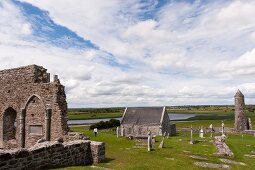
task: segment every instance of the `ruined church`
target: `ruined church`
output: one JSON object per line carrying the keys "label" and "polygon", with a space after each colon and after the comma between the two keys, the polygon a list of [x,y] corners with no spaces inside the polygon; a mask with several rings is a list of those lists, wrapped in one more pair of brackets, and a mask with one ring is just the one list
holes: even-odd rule
{"label": "ruined church", "polygon": [[66,135],[68,131],[66,116],[67,112],[67,105],[64,87],[60,82],[57,76],[54,76],[54,81],[50,83],[50,75],[45,68],[35,65],[28,65],[30,66],[4,70],[0,71],[0,86],[1,84],[0,93],[0,148],[19,148],[17,147],[25,148],[33,146],[37,141],[43,139],[47,141],[53,140]]}

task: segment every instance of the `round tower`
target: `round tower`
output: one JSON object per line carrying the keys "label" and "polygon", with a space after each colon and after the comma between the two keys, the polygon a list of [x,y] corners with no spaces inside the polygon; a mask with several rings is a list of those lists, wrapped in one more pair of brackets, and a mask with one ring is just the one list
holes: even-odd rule
{"label": "round tower", "polygon": [[245,105],[244,96],[240,90],[238,88],[238,90],[234,97],[235,99],[235,130],[238,131],[248,130],[248,124],[247,119],[245,115]]}

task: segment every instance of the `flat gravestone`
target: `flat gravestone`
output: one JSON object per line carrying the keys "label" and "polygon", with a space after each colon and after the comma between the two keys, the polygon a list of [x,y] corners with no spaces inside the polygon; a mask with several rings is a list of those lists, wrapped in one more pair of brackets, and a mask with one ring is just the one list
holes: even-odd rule
{"label": "flat gravestone", "polygon": [[221,169],[228,169],[231,167],[229,165],[223,164],[218,164],[203,162],[194,162],[194,165],[206,168],[210,168]]}
{"label": "flat gravestone", "polygon": [[107,170],[114,170],[112,169],[106,168],[98,166],[97,166],[91,165],[93,166],[89,166],[94,169]]}
{"label": "flat gravestone", "polygon": [[193,158],[194,159],[203,160],[207,160],[209,159],[196,155],[191,155],[189,157]]}
{"label": "flat gravestone", "polygon": [[255,158],[255,155],[245,154],[244,157],[251,158]]}
{"label": "flat gravestone", "polygon": [[230,164],[241,165],[246,166],[246,164],[242,162],[237,162],[232,160],[226,159],[220,159],[221,162]]}
{"label": "flat gravestone", "polygon": [[165,158],[168,160],[174,161],[176,159],[174,158]]}

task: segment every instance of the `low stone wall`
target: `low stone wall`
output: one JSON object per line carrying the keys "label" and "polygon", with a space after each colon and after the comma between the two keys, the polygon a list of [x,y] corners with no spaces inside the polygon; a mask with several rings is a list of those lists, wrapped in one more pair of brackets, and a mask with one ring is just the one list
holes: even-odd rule
{"label": "low stone wall", "polygon": [[85,140],[75,140],[77,141],[63,142],[65,143],[55,142],[46,142],[40,143],[31,148],[27,149],[5,150],[0,150],[0,170],[9,170],[30,169],[39,169],[51,167],[71,166],[78,165],[86,165],[95,162],[95,163],[103,161],[105,157],[105,144],[101,142],[97,142]]}

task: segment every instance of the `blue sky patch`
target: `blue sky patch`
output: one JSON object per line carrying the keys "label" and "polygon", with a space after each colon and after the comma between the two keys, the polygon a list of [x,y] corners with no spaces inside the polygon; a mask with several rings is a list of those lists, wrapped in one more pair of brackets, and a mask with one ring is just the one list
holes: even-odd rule
{"label": "blue sky patch", "polygon": [[31,24],[33,29],[33,34],[36,38],[37,36],[37,41],[50,43],[58,47],[65,48],[89,48],[98,49],[97,46],[90,41],[85,39],[81,37],[71,30],[63,26],[57,24],[49,17],[49,13],[46,11],[40,9],[28,3],[27,3],[14,0],[12,1],[22,10],[23,14],[26,18]]}

